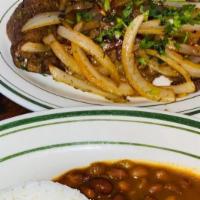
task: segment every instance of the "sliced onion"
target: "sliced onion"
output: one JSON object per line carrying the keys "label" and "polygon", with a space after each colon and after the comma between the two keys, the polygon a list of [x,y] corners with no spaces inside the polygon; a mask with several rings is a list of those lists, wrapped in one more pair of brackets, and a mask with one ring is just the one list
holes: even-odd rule
{"label": "sliced onion", "polygon": [[35,16],[27,21],[26,23],[22,28],[22,32],[25,32],[30,30],[53,25],[60,24],[60,17],[59,19],[60,12],[45,12],[47,13],[42,13]]}
{"label": "sliced onion", "polygon": [[93,6],[93,4],[89,2],[79,2],[75,4],[67,7],[65,13],[67,14],[73,11],[81,10],[88,9],[92,8]]}
{"label": "sliced onion", "polygon": [[144,28],[155,27],[159,27],[160,23],[160,20],[154,19],[156,20],[150,20],[142,23],[142,24],[140,28]]}
{"label": "sliced onion", "polygon": [[168,56],[168,54],[164,55],[160,55],[156,50],[146,50],[147,54],[152,55],[150,56],[154,56],[160,59],[165,62],[170,66],[180,73],[185,79],[186,81],[190,82],[191,80],[190,74],[179,64]]}
{"label": "sliced onion", "polygon": [[49,45],[56,56],[65,66],[73,72],[77,74],[81,75],[80,69],[78,64],[77,64],[75,60],[65,49],[62,44],[59,43],[54,36],[54,35],[51,34],[49,35],[43,39],[45,44]]}
{"label": "sliced onion", "polygon": [[169,65],[165,64],[163,65],[162,63],[162,65],[157,62],[156,60],[152,59],[148,62],[149,67],[155,71],[165,76],[174,77],[178,77],[179,75],[176,70],[172,69]]}
{"label": "sliced onion", "polygon": [[200,25],[198,24],[190,25],[192,24],[186,24],[181,27],[181,31],[190,31],[191,32],[196,31],[200,31]]}
{"label": "sliced onion", "polygon": [[177,85],[173,85],[169,87],[167,87],[171,89],[177,94],[188,94],[192,92],[194,92],[194,86],[193,82],[187,82]]}
{"label": "sliced onion", "polygon": [[111,75],[112,79],[116,81],[116,83],[119,83],[120,79],[118,72],[115,65],[112,62],[109,57],[105,54],[101,48],[101,47],[96,44],[88,37],[77,31],[61,26],[59,26],[58,30],[58,34],[62,37],[76,44],[82,48],[90,55],[94,56],[97,61],[103,66],[108,69],[109,73],[110,71],[110,77]]}
{"label": "sliced onion", "polygon": [[143,96],[153,100],[160,101],[171,102],[175,101],[175,96],[173,91],[169,89],[160,88],[153,85],[149,82],[144,79],[140,73],[137,67],[133,53],[136,36],[141,25],[144,19],[144,15],[139,15],[131,22],[126,31],[124,38],[122,50],[122,62],[124,69],[126,77],[132,87],[135,88],[138,93]]}
{"label": "sliced onion", "polygon": [[52,65],[49,66],[50,72],[55,80],[59,82],[62,82],[73,87],[77,89],[79,89],[85,92],[89,92],[105,97],[105,98],[114,102],[124,102],[124,99],[121,98],[112,94],[105,92],[87,82],[87,81],[79,79],[72,75],[70,75],[56,67]]}
{"label": "sliced onion", "polygon": [[85,23],[82,29],[84,31],[88,31],[99,27],[100,26],[100,22],[94,20],[86,23]]}
{"label": "sliced onion", "polygon": [[179,53],[187,55],[200,56],[200,46],[198,45],[194,45],[194,46],[186,44],[181,44],[180,43],[179,48],[176,48],[173,44],[169,44],[167,47],[172,50],[179,52]]}
{"label": "sliced onion", "polygon": [[176,1],[178,2],[172,1],[164,1],[163,5],[165,6],[172,7],[180,8],[184,6],[185,5],[195,5],[196,8],[200,8],[200,3],[196,2],[184,2]]}
{"label": "sliced onion", "polygon": [[22,51],[32,53],[40,53],[45,52],[49,50],[48,46],[44,45],[45,44],[40,43],[26,42],[26,43],[22,45],[21,50]]}
{"label": "sliced onion", "polygon": [[190,55],[189,60],[191,60],[193,63],[200,64],[200,56],[191,56]]}
{"label": "sliced onion", "polygon": [[93,83],[95,85],[105,91],[113,94],[119,96],[132,96],[136,93],[134,91],[128,84],[124,83],[120,83],[119,87],[117,87],[113,81],[105,76],[101,75],[90,62],[85,54],[82,49],[75,44],[72,44],[72,46],[73,54],[80,66],[82,72],[89,82]]}
{"label": "sliced onion", "polygon": [[[185,90],[186,91],[182,93],[191,93],[195,91],[195,86],[191,79],[190,74],[183,68],[180,64],[170,57],[168,50],[166,50],[166,54],[164,55],[160,55],[157,51],[153,50],[147,50],[147,52],[149,55],[154,56],[164,61],[165,62],[170,66],[180,73],[185,79],[189,86],[187,89],[186,87]],[[182,88],[185,88],[183,87],[181,87],[182,84],[178,85]],[[172,89],[175,91],[173,88]]]}
{"label": "sliced onion", "polygon": [[141,27],[138,32],[138,34],[143,34],[143,35],[147,34],[150,35],[148,34],[153,35],[163,35],[164,33],[164,28],[162,27],[147,27],[145,28]]}
{"label": "sliced onion", "polygon": [[177,53],[171,50],[166,50],[167,55],[182,66],[188,73],[189,71],[189,74],[193,77],[199,78],[200,76],[200,64],[198,64],[194,63],[187,59],[184,59],[184,57]]}

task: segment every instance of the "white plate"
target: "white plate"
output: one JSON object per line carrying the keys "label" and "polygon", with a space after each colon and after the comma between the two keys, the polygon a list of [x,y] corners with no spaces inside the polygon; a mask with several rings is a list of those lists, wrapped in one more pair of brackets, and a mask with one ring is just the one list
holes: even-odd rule
{"label": "white plate", "polygon": [[[19,104],[29,109],[34,111],[38,111],[52,108],[73,107],[77,107],[89,105],[105,105],[112,104],[101,98],[91,94],[82,92],[71,87],[65,85],[61,83],[57,83],[53,81],[50,77],[45,77],[41,75],[26,72],[22,70],[16,68],[13,63],[10,53],[10,43],[7,36],[6,31],[6,25],[9,18],[18,4],[22,1],[20,0],[8,0],[4,1],[0,1],[0,42],[0,56],[1,54],[0,63],[0,91],[5,95]],[[167,104],[163,103],[159,104],[154,102],[148,101],[142,98],[138,98],[134,99],[134,103],[127,104],[127,106],[132,106],[149,107],[160,110],[167,110],[173,112],[178,112],[190,114],[196,114],[200,112],[199,101],[200,103],[200,92],[192,94],[186,98],[174,103]]]}
{"label": "white plate", "polygon": [[122,159],[146,160],[156,162],[162,162],[187,167],[200,173],[200,121],[183,116],[151,111],[134,109],[135,110],[127,109],[94,107],[90,108],[71,110],[54,110],[36,114],[28,115],[2,122],[0,125],[0,178],[4,181],[0,181],[0,189],[15,184],[30,180],[47,180],[51,179],[55,176],[62,174],[66,170],[76,167],[84,166],[96,161]]}

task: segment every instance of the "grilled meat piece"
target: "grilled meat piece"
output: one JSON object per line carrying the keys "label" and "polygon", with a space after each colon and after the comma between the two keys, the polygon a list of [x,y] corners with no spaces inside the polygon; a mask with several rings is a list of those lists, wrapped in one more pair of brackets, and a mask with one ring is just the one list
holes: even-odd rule
{"label": "grilled meat piece", "polygon": [[21,30],[24,24],[31,18],[36,15],[40,13],[53,11],[57,11],[59,8],[59,0],[23,0],[23,2],[18,6],[13,14],[10,19],[7,25],[7,33],[10,40],[12,44],[11,48],[11,52],[14,62],[17,67],[25,69],[32,72],[41,73],[48,73],[48,64],[51,63],[57,65],[62,65],[59,61],[53,54],[51,51],[44,53],[26,53],[21,51],[21,47],[24,43],[29,41],[32,42],[42,42],[43,37],[47,35],[49,32],[56,33],[56,27],[52,26],[29,31],[25,33],[22,33]]}
{"label": "grilled meat piece", "polygon": [[22,0],[24,1],[20,4],[19,5],[11,17],[7,25],[7,32],[8,36],[12,43],[13,44],[15,44],[22,40],[24,36],[25,35],[21,33],[21,29],[24,24],[31,18],[37,14],[44,12],[53,11],[57,11],[59,6],[59,0]]}

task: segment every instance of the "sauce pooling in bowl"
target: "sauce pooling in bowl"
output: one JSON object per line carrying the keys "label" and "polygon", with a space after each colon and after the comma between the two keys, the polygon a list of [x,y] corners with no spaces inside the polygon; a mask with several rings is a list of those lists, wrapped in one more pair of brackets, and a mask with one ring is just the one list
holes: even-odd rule
{"label": "sauce pooling in bowl", "polygon": [[194,174],[186,172],[173,168],[165,166],[148,164],[144,163],[129,161],[131,160],[123,160],[116,162],[102,162],[94,163],[89,166],[85,168],[71,170],[55,180],[60,183],[78,189],[90,199],[95,200],[199,200],[200,196],[200,177],[194,175]]}

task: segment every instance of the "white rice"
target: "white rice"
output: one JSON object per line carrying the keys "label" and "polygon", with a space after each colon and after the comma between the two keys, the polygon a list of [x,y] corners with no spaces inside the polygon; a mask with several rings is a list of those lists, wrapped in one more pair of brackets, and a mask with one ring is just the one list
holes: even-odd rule
{"label": "white rice", "polygon": [[0,190],[0,200],[88,200],[86,197],[77,190],[60,184],[59,183],[55,183],[51,181],[39,181],[37,182],[33,182],[25,183],[21,185],[15,187],[11,187],[6,189]]}

